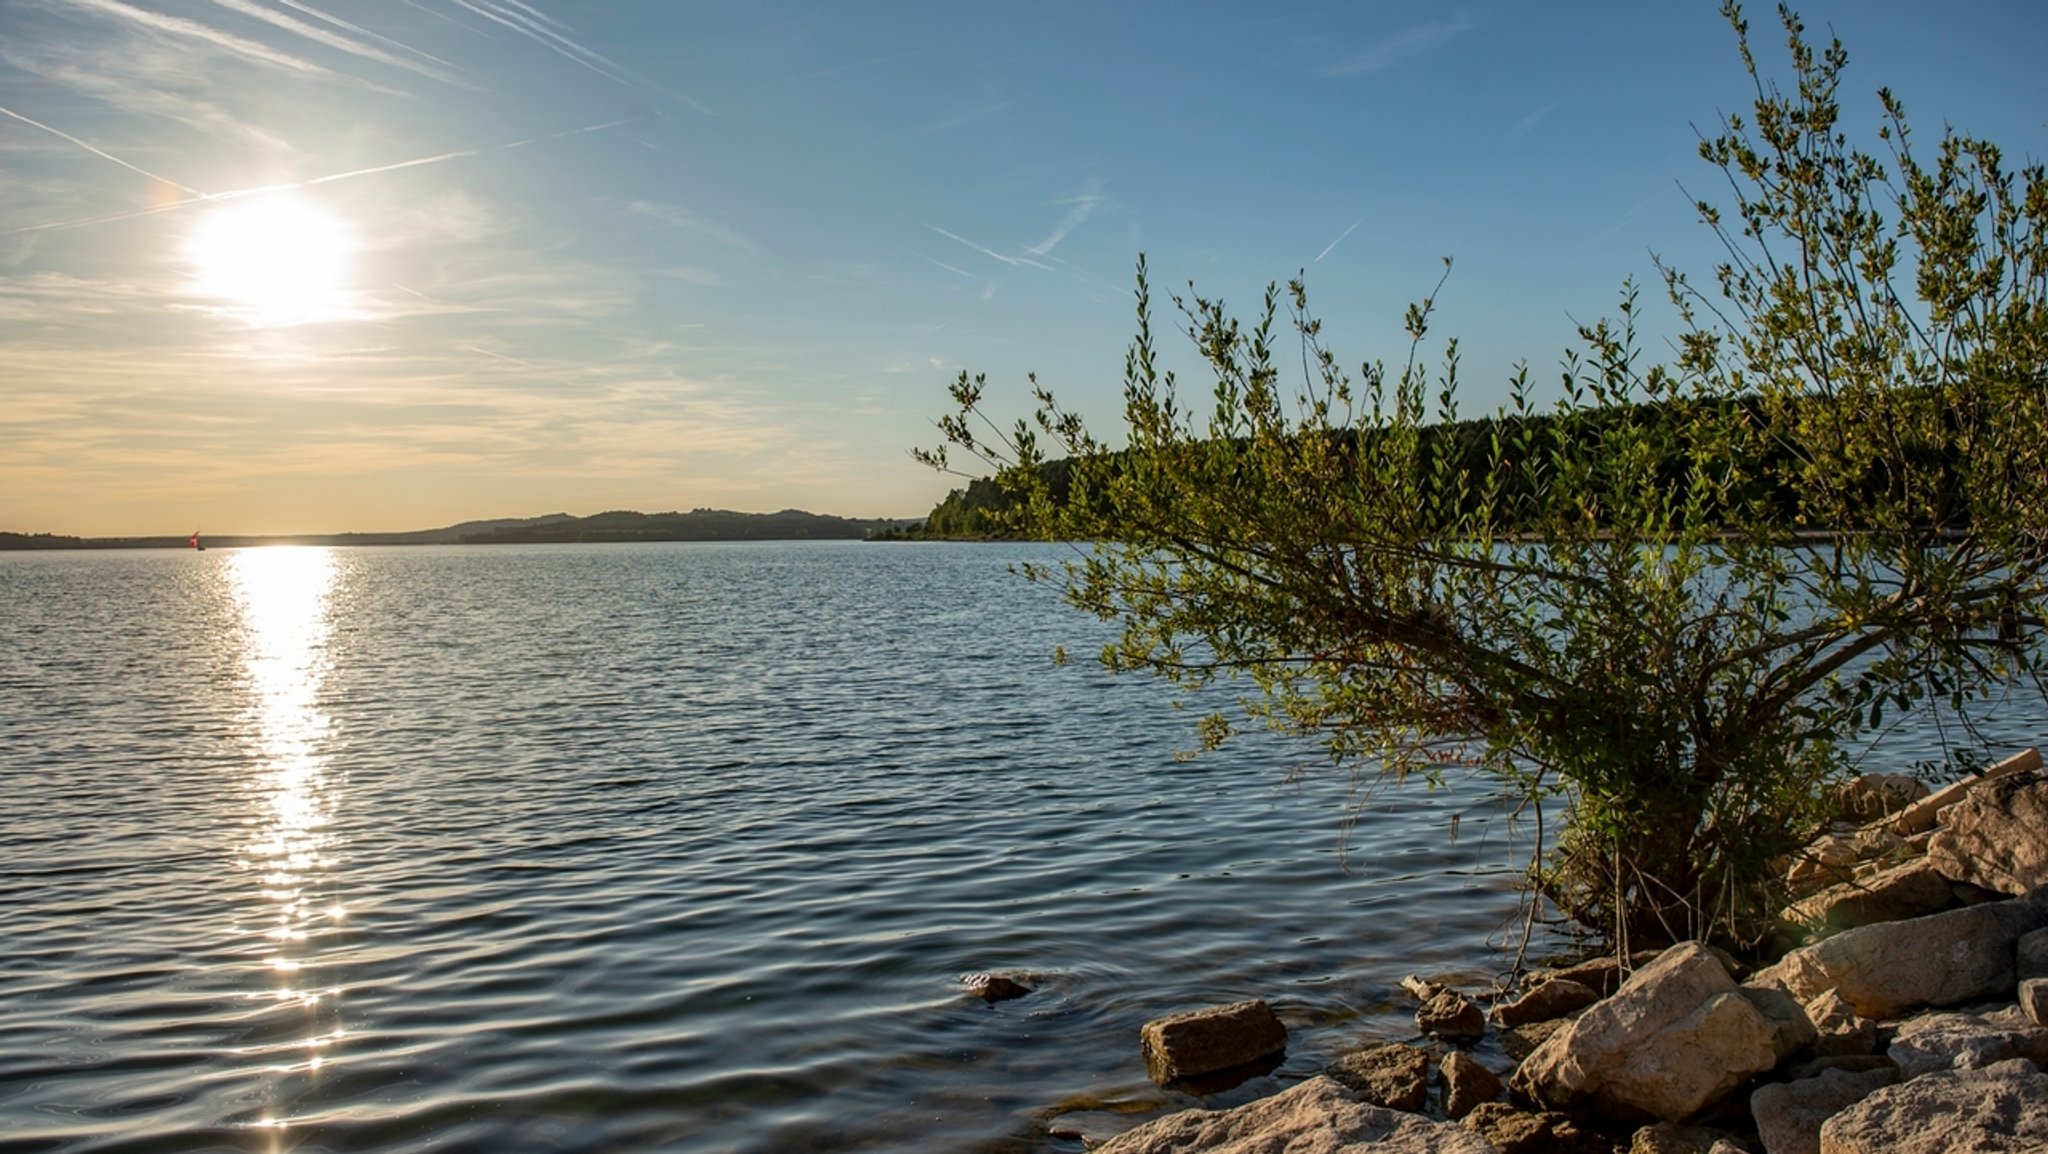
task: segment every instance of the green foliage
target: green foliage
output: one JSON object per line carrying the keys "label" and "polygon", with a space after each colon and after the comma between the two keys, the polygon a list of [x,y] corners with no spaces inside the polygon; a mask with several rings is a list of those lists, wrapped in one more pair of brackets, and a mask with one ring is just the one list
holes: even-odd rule
{"label": "green foliage", "polygon": [[[1245,686],[1245,719],[1321,739],[1335,760],[1396,778],[1462,768],[1493,776],[1531,804],[1565,810],[1531,867],[1540,890],[1575,919],[1620,936],[1756,938],[1779,899],[1772,862],[1804,842],[1846,744],[1904,712],[1967,702],[2042,669],[2048,509],[2048,183],[2037,166],[2009,174],[1992,145],[1950,132],[1930,168],[1915,155],[1899,104],[1881,92],[1883,156],[1853,149],[1837,126],[1841,45],[1816,51],[1782,8],[1796,88],[1784,93],[1758,72],[1740,11],[1726,8],[1756,90],[1753,123],[1736,116],[1700,150],[1727,178],[1731,209],[1699,208],[1727,251],[1711,295],[1660,267],[1685,331],[1674,364],[1646,364],[1638,345],[1639,296],[1625,287],[1614,319],[1583,327],[1563,359],[1555,410],[1538,412],[1526,368],[1513,373],[1509,403],[1488,422],[1459,421],[1457,342],[1424,364],[1435,293],[1408,310],[1406,361],[1345,370],[1324,346],[1301,279],[1272,289],[1249,322],[1198,294],[1171,302],[1213,382],[1209,406],[1192,409],[1158,359],[1145,263],[1138,262],[1137,331],[1124,368],[1124,444],[1112,452],[1034,380],[1037,418],[1004,430],[984,416],[982,379],[961,375],[941,427],[950,445],[989,462],[1011,500],[983,506],[1015,533],[1095,543],[1063,568],[1037,574],[1119,629],[1101,659],[1115,670],[1149,670],[1196,690],[1224,677]],[[1072,459],[1071,492],[1059,499],[1045,482],[1041,439]],[[1243,722],[1216,716],[1201,731],[1212,744]],[[918,455],[946,468],[944,448]]]}

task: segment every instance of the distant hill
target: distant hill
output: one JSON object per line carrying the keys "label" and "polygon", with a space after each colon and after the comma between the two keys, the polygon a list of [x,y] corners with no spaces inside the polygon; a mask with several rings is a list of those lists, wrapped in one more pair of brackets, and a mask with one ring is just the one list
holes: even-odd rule
{"label": "distant hill", "polygon": [[[614,510],[582,518],[559,512],[538,517],[469,521],[443,528],[400,532],[279,535],[269,536],[204,534],[203,541],[211,547],[235,547],[274,544],[355,545],[487,544],[670,541],[863,539],[914,524],[917,519],[851,519],[792,510],[761,514],[699,508],[688,512],[644,513]],[[86,538],[40,533],[0,532],[0,550],[126,548],[186,548],[188,536]]]}

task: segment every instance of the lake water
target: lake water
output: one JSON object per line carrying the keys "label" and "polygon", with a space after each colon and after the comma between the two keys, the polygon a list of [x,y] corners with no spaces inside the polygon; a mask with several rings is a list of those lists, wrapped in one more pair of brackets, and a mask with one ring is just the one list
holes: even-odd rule
{"label": "lake water", "polygon": [[[2,554],[0,568],[0,1151],[1074,1151],[1052,1122],[1247,1100],[1363,1042],[1412,1035],[1404,973],[1453,973],[1479,985],[1501,970],[1519,832],[1469,789],[1381,795],[1345,837],[1352,786],[1303,747],[1263,738],[1183,761],[1192,726],[1159,684],[1049,660],[1055,645],[1092,654],[1101,631],[1009,570],[1050,547],[837,543]],[[1254,995],[1274,1003],[1293,1035],[1279,1071],[1204,1100],[1153,1086],[1137,1049],[1138,1026],[1157,1014]],[[964,993],[959,976],[980,969],[1023,975],[1036,992],[992,1007]],[[1892,768],[1932,752],[1929,734],[1912,730],[1889,745]],[[2008,736],[2030,743],[2038,706]]]}

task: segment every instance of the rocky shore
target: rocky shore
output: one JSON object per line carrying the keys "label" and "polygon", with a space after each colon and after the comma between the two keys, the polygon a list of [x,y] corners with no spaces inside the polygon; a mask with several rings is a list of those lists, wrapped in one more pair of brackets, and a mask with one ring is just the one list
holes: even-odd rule
{"label": "rocky shore", "polygon": [[[1359,1049],[1283,1092],[1227,1111],[1190,1110],[1154,1120],[1094,1146],[1098,1154],[1420,1154],[1901,1154],[2048,1150],[2048,779],[2035,749],[1934,794],[1909,778],[1868,775],[1839,794],[1841,820],[1786,870],[1797,901],[1779,921],[1769,964],[1752,972],[1731,956],[1693,941],[1531,975],[1516,989],[1487,997],[1412,978],[1420,1041]],[[1156,1078],[1200,1077],[1266,1060],[1286,1044],[1286,1028],[1262,1001],[1185,1011],[1147,1024],[1141,1041]]]}

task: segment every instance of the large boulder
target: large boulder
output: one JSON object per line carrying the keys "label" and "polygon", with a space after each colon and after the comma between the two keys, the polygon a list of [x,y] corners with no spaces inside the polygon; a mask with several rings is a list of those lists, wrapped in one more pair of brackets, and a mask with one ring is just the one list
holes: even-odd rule
{"label": "large boulder", "polygon": [[1827,1119],[1873,1092],[1898,1080],[1898,1071],[1889,1068],[1855,1073],[1832,1069],[1813,1077],[1790,1082],[1766,1084],[1750,1096],[1751,1112],[1766,1154],[1819,1154],[1821,1126]]}
{"label": "large boulder", "polygon": [[1941,815],[1941,827],[1930,841],[1927,862],[1946,877],[2009,895],[2021,895],[2048,882],[2048,778],[2038,771],[2007,774],[1978,784],[1962,800]]}
{"label": "large boulder", "polygon": [[1281,1093],[1226,1111],[1187,1110],[1148,1122],[1095,1148],[1094,1154],[1268,1154],[1285,1150],[1288,1154],[1500,1154],[1478,1134],[1454,1124],[1434,1122],[1419,1115],[1390,1110],[1359,1101],[1354,1094],[1330,1079],[1318,1076]]}
{"label": "large boulder", "polygon": [[1161,1083],[1190,1078],[1255,1062],[1285,1049],[1287,1038],[1285,1027],[1264,1000],[1252,999],[1236,1003],[1178,1013],[1147,1022],[1141,1030],[1141,1041],[1151,1074]]}
{"label": "large boulder", "polygon": [[2027,898],[1993,902],[1896,922],[1874,924],[1847,931],[1789,953],[1775,965],[1751,977],[1750,985],[1779,987],[1805,1002],[1833,988],[1859,1015],[1884,1019],[1926,1006],[1945,1006],[1992,998],[2010,998],[2015,985],[2015,943],[2022,934],[2048,923],[2048,893]]}
{"label": "large boulder", "polygon": [[1612,1117],[1684,1120],[1727,1094],[1752,1075],[1773,1069],[1778,1062],[1779,1025],[1747,999],[1714,954],[1698,942],[1675,945],[1624,983],[1614,996],[1590,1009],[1547,1040],[1520,1065],[1512,1080],[1514,1090],[1554,1110],[1592,1109]]}
{"label": "large boulder", "polygon": [[1936,1073],[1879,1089],[1828,1119],[1821,1127],[1820,1154],[1978,1154],[1982,1152],[2036,1152],[2048,1150],[2048,1075],[2025,1060],[2011,1059],[1982,1070]]}

